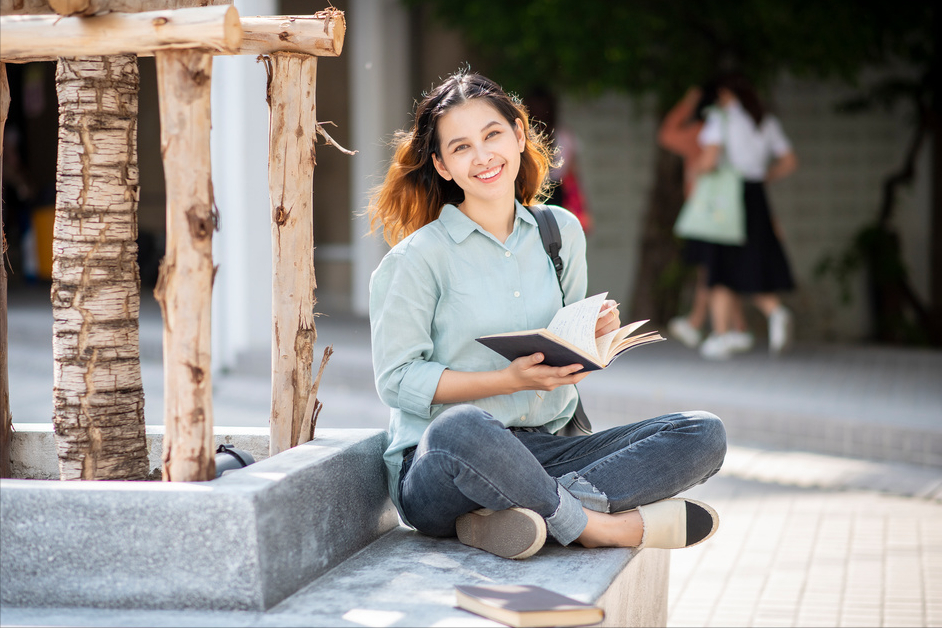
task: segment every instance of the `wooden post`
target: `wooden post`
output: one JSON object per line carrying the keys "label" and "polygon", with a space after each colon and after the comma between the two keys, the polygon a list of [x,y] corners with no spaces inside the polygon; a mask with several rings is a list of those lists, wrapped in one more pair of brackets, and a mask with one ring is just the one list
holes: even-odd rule
{"label": "wooden post", "polygon": [[[2,206],[0,206],[0,477],[11,477],[12,414],[10,408],[8,376],[8,341],[7,318],[7,296],[6,241],[3,221]],[[0,179],[2,175],[3,136],[10,103],[10,93],[5,64],[0,62]]]}
{"label": "wooden post", "polygon": [[315,283],[313,260],[313,175],[315,160],[316,117],[315,112],[316,57],[291,53],[278,52],[271,55],[269,89],[270,125],[269,181],[272,212],[273,297],[272,344],[272,399],[270,453],[274,455],[299,443],[300,431],[312,386],[311,368],[316,334],[313,317]]}
{"label": "wooden post", "polygon": [[163,451],[163,480],[168,481],[204,481],[215,477],[211,373],[211,294],[215,270],[212,258],[212,234],[216,226],[213,202],[210,157],[210,98],[212,54],[203,49],[158,51],[156,55],[161,129],[161,143],[167,194],[167,233],[166,254],[162,262],[155,294],[162,309],[164,322],[165,428]]}

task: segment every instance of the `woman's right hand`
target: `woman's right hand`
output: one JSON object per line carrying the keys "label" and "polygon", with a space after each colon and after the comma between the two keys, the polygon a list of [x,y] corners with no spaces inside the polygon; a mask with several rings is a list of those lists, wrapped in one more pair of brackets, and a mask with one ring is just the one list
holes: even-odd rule
{"label": "woman's right hand", "polygon": [[523,356],[515,360],[504,370],[512,381],[514,389],[518,391],[529,390],[551,391],[560,386],[577,384],[590,373],[582,371],[582,364],[576,364],[560,367],[554,367],[542,364],[544,357],[542,353],[536,353],[528,356]]}

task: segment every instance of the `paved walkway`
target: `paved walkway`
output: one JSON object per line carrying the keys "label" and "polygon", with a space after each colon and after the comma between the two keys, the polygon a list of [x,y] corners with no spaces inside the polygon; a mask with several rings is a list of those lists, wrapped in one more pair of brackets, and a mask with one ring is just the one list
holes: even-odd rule
{"label": "paved walkway", "polygon": [[[798,346],[794,353],[774,361],[758,350],[726,363],[707,363],[671,341],[626,356],[580,385],[589,413],[598,428],[679,408],[704,408],[718,413],[729,425],[731,450],[721,474],[689,493],[712,503],[720,513],[722,526],[711,542],[672,554],[669,626],[942,626],[942,386],[942,352],[871,347]],[[334,345],[335,352],[321,383],[321,427],[386,427],[386,413],[372,389],[367,323],[336,314],[318,319],[319,346]],[[10,379],[14,422],[48,421],[52,411],[51,313],[46,292],[10,294]],[[216,425],[266,425],[269,405],[268,353],[247,356],[233,372],[213,376]],[[161,424],[160,314],[150,300],[144,304],[141,327],[142,361],[148,423]]]}

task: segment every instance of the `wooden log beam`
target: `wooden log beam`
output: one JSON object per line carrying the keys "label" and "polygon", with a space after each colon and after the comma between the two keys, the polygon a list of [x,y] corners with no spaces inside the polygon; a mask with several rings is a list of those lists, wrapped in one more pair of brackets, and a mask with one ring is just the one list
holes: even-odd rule
{"label": "wooden log beam", "polygon": [[[12,414],[10,408],[8,373],[7,281],[6,258],[6,241],[3,220],[2,206],[0,206],[0,477],[11,477]],[[3,135],[11,99],[5,64],[0,63],[0,178],[2,178]]]}
{"label": "wooden log beam", "polygon": [[21,16],[1,16],[0,62],[21,62],[51,60],[61,57],[104,56],[123,54],[147,55],[159,50],[178,48],[201,48],[229,53],[238,51],[244,37],[237,10],[231,5],[123,14],[113,13],[97,17]]}
{"label": "wooden log beam", "polygon": [[0,0],[0,15],[35,15],[55,13],[62,15],[83,15],[87,16],[113,12],[131,13],[217,5],[232,4],[232,0]]}
{"label": "wooden log beam", "polygon": [[163,312],[164,325],[165,433],[163,448],[163,480],[168,481],[201,481],[213,479],[215,475],[211,373],[211,295],[215,271],[212,256],[212,236],[216,223],[213,202],[210,153],[210,100],[212,54],[198,50],[169,50],[156,53],[161,131],[161,143],[167,195],[166,253],[161,265],[155,294]]}
{"label": "wooden log beam", "polygon": [[339,56],[342,50],[345,34],[344,12],[331,9],[307,16],[277,16],[243,17],[241,21],[245,36],[238,54],[270,54],[276,52],[290,52],[318,56]]}
{"label": "wooden log beam", "polygon": [[[236,54],[267,55],[276,52],[292,52],[317,56],[339,56],[342,50],[345,33],[345,21],[343,12],[333,9],[306,16],[266,16],[241,18],[243,37],[241,46],[231,51],[217,48],[211,48],[215,54]],[[46,39],[56,17],[37,19],[34,15],[28,20],[21,18],[0,18],[4,34],[0,42],[0,59],[6,62],[19,63],[34,61],[49,61],[57,58],[63,45],[84,45],[91,54],[111,54],[97,51],[98,47],[87,39],[71,44],[57,40],[52,47],[44,46],[41,39],[31,36],[32,31],[45,31]],[[153,56],[153,46],[143,45],[133,52],[139,56]],[[8,43],[7,38],[8,23],[13,37]],[[193,41],[193,47],[206,47],[199,41]],[[113,47],[107,41],[104,46]],[[132,41],[128,45],[141,43]]]}
{"label": "wooden log beam", "polygon": [[312,385],[311,370],[316,333],[313,314],[315,282],[313,260],[313,175],[315,163],[316,116],[315,111],[316,57],[279,52],[271,55],[269,88],[270,126],[269,183],[272,209],[273,301],[272,330],[272,407],[270,421],[270,454],[274,455],[297,444]]}

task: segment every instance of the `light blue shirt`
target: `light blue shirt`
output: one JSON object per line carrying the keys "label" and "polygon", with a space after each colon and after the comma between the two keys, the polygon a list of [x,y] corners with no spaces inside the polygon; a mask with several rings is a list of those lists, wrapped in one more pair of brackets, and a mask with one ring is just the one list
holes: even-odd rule
{"label": "light blue shirt", "polygon": [[[413,233],[390,250],[370,278],[370,314],[374,373],[377,390],[383,402],[391,408],[389,445],[385,453],[390,495],[398,508],[398,482],[403,450],[416,444],[431,421],[452,405],[431,403],[444,369],[474,372],[504,369],[510,362],[474,340],[481,335],[546,327],[563,302],[555,271],[544,248],[534,216],[517,201],[514,230],[503,244],[451,204],[444,206],[438,219]],[[574,386],[562,386],[551,392],[526,391],[470,401],[508,426],[547,426],[552,432],[562,427],[575,410],[578,397]],[[562,237],[561,257],[564,264],[562,283],[566,305],[587,296],[586,241],[577,217],[564,209],[552,206]]]}

